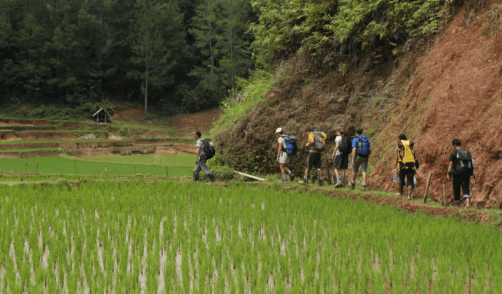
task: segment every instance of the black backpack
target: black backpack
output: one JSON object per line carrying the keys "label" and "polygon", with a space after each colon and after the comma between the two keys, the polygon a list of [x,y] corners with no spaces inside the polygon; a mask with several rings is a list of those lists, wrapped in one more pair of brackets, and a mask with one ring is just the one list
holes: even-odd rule
{"label": "black backpack", "polygon": [[210,143],[205,140],[202,140],[203,145],[202,149],[203,153],[203,157],[208,160],[214,157],[215,155],[215,151],[214,147],[210,145]]}
{"label": "black backpack", "polygon": [[340,143],[339,150],[341,153],[345,155],[350,154],[351,150],[351,143],[349,138],[348,137],[342,136],[342,139]]}
{"label": "black backpack", "polygon": [[472,175],[473,173],[472,157],[470,152],[464,149],[461,149],[457,151],[456,156],[456,163],[455,170],[457,174],[468,174]]}

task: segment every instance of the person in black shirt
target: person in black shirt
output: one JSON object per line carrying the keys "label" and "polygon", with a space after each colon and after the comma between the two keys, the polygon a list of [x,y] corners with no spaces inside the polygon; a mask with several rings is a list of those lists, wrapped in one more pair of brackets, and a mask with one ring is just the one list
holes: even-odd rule
{"label": "person in black shirt", "polygon": [[471,197],[469,192],[470,178],[473,172],[468,170],[461,170],[460,165],[459,152],[468,152],[461,147],[461,141],[458,139],[454,139],[452,142],[452,146],[456,149],[450,154],[449,161],[448,174],[448,178],[452,177],[453,190],[454,194],[454,203],[458,206],[461,202],[461,187],[463,191],[463,197],[466,201],[466,207],[470,207],[470,201]]}

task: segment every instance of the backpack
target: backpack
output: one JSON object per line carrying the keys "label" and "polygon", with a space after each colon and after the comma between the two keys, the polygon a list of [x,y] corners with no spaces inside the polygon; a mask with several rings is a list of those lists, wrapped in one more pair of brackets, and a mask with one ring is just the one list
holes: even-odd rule
{"label": "backpack", "polygon": [[461,149],[457,151],[456,158],[456,164],[455,169],[456,173],[460,174],[461,173],[466,173],[471,175],[473,174],[473,170],[472,157],[470,152],[464,149]]}
{"label": "backpack", "polygon": [[358,138],[357,152],[358,154],[364,156],[368,156],[370,153],[369,146],[370,148],[370,143],[368,138],[364,135],[360,135],[356,137]]}
{"label": "backpack", "polygon": [[341,154],[349,154],[351,151],[351,146],[350,141],[348,137],[342,136],[342,139],[340,143],[339,150]]}
{"label": "backpack", "polygon": [[323,132],[316,131],[312,134],[314,134],[315,142],[314,147],[312,147],[310,148],[320,152],[321,152],[325,151],[324,142],[325,144],[326,134]]}
{"label": "backpack", "polygon": [[215,155],[215,150],[213,146],[211,146],[211,144],[205,140],[202,140],[203,145],[202,148],[203,153],[203,157],[208,160],[214,157]]}
{"label": "backpack", "polygon": [[297,154],[297,139],[295,136],[291,135],[284,135],[283,137],[286,143],[286,148],[283,147],[282,151],[287,153],[289,157],[290,156],[293,156]]}
{"label": "backpack", "polygon": [[414,169],[415,169],[417,160],[414,148],[414,144],[412,141],[406,140],[399,140],[398,145],[398,158],[399,170]]}

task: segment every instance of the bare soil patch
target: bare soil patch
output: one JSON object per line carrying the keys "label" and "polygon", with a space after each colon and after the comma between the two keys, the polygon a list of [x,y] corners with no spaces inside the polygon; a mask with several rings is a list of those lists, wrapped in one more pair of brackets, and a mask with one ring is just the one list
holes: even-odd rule
{"label": "bare soil patch", "polygon": [[193,137],[192,132],[198,130],[203,134],[203,138],[211,130],[213,122],[218,120],[223,112],[220,108],[208,110],[196,113],[186,114],[181,114],[174,116],[169,119],[169,126],[179,131],[188,133],[184,134],[178,135],[178,137],[187,138]]}

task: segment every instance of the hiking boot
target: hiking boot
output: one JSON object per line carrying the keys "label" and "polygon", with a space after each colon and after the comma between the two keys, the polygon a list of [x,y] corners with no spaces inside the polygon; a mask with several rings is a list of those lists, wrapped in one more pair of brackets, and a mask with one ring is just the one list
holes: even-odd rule
{"label": "hiking boot", "polygon": [[307,181],[305,180],[301,180],[303,181],[298,181],[298,183],[302,185],[306,185],[307,183]]}
{"label": "hiking boot", "polygon": [[323,180],[319,180],[319,181],[318,185],[321,186],[323,186]]}
{"label": "hiking boot", "polygon": [[335,185],[335,188],[339,187],[343,187],[343,183],[341,181],[337,181]]}
{"label": "hiking boot", "polygon": [[366,191],[366,186],[362,186],[361,189],[361,191]]}
{"label": "hiking boot", "polygon": [[284,184],[288,183],[288,181],[286,180],[282,180],[283,185]]}
{"label": "hiking boot", "polygon": [[290,181],[292,181],[293,183],[295,176],[292,172],[289,176],[290,177]]}
{"label": "hiking boot", "polygon": [[350,182],[349,184],[348,184],[351,190],[355,190],[355,183]]}
{"label": "hiking boot", "polygon": [[213,181],[213,183],[216,182],[215,176],[213,174],[209,174],[208,176],[212,183]]}
{"label": "hiking boot", "polygon": [[467,194],[466,194],[462,196],[464,197],[462,198],[467,199],[471,199],[471,196]]}

